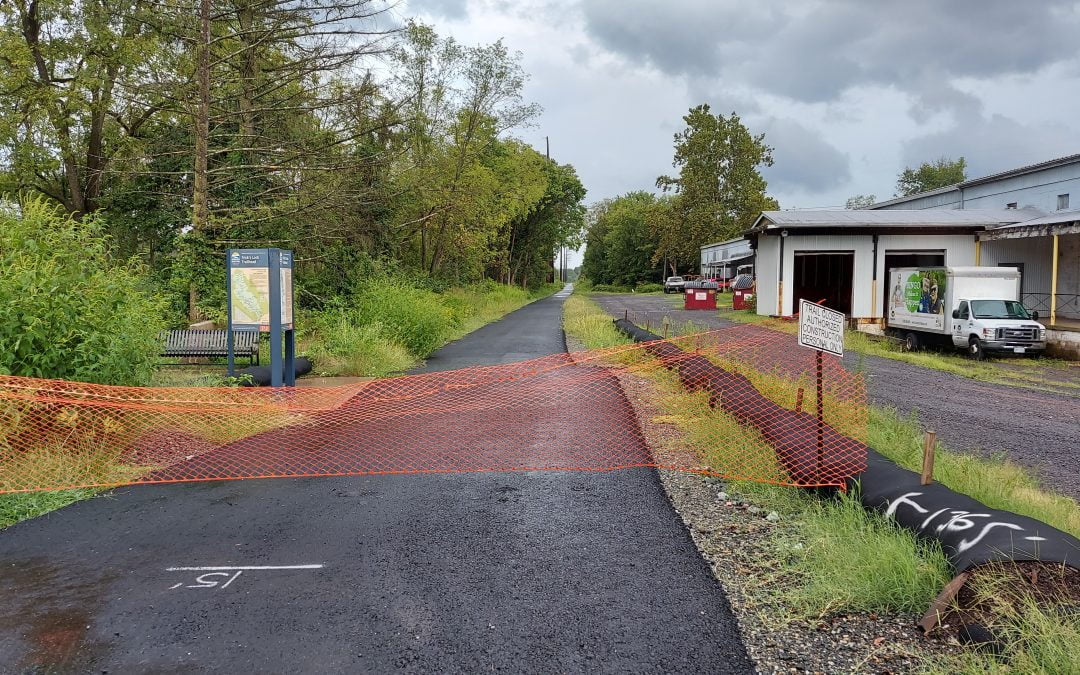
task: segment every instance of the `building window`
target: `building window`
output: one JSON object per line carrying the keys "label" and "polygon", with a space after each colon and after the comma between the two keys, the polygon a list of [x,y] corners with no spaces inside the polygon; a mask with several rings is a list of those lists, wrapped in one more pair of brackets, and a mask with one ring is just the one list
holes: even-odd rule
{"label": "building window", "polygon": [[1017,202],[1006,203],[1006,209],[1016,209],[1017,207]]}
{"label": "building window", "polygon": [[1057,209],[1060,210],[1069,209],[1069,194],[1062,194],[1057,196]]}

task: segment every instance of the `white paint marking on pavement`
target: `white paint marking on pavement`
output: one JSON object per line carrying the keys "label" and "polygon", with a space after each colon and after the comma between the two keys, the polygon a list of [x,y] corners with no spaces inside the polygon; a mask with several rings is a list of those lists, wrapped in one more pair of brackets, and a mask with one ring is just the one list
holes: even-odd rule
{"label": "white paint marking on pavement", "polygon": [[207,572],[216,571],[233,571],[238,570],[242,571],[263,570],[284,570],[307,569],[320,569],[325,566],[322,564],[308,564],[304,565],[263,566],[209,566],[187,567],[174,567],[166,568],[167,572],[186,571],[203,571]]}
{"label": "white paint marking on pavement", "polygon": [[324,564],[305,564],[303,565],[256,566],[195,566],[173,567],[166,568],[166,572],[197,572],[202,573],[195,578],[193,585],[184,586],[182,582],[171,586],[170,590],[182,587],[190,589],[195,588],[208,588],[225,589],[245,571],[269,571],[323,569]]}

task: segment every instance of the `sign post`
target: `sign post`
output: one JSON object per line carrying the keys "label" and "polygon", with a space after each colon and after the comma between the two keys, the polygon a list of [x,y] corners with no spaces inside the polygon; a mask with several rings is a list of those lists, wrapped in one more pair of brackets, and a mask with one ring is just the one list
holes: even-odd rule
{"label": "sign post", "polygon": [[843,356],[843,335],[845,314],[805,300],[800,299],[798,345],[815,349],[817,440],[817,466],[819,481],[824,461],[823,376],[823,353],[827,352],[839,356]]}
{"label": "sign post", "polygon": [[250,331],[267,332],[270,336],[271,386],[295,386],[295,341],[293,317],[293,252],[274,248],[262,249],[231,249],[227,251],[228,373],[233,377],[235,366],[233,331]]}

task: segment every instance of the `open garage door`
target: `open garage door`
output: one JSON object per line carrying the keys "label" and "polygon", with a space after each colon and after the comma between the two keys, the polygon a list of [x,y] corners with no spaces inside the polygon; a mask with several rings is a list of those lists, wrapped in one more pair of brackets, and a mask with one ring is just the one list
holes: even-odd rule
{"label": "open garage door", "polygon": [[798,311],[799,301],[803,299],[820,304],[850,316],[852,305],[854,258],[854,251],[830,252],[805,252],[795,251],[794,256],[794,310]]}

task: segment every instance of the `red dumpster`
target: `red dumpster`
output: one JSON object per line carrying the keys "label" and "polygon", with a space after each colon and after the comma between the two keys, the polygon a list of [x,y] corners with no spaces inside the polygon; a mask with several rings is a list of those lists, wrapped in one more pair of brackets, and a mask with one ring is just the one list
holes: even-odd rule
{"label": "red dumpster", "polygon": [[755,288],[753,278],[749,275],[738,275],[732,283],[733,295],[733,309],[738,310],[750,309],[750,303],[753,301]]}
{"label": "red dumpster", "polygon": [[713,310],[717,309],[716,301],[717,285],[715,282],[687,282],[684,287],[684,309],[689,310]]}

